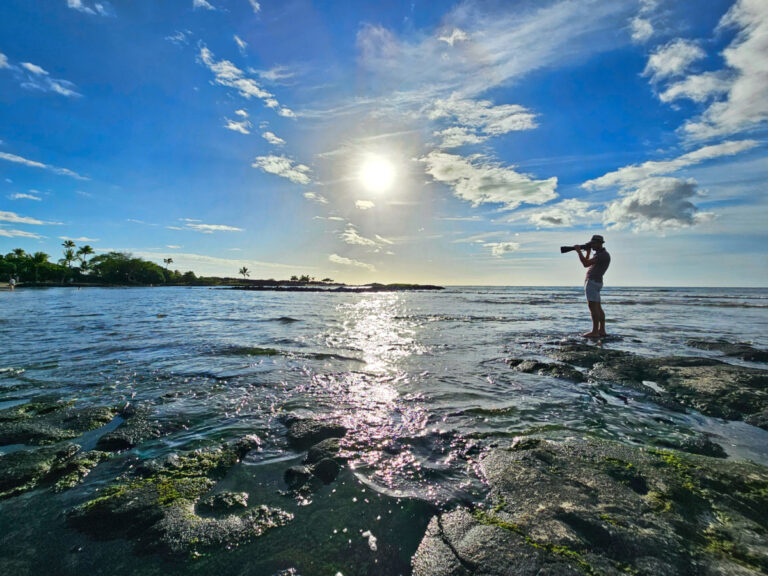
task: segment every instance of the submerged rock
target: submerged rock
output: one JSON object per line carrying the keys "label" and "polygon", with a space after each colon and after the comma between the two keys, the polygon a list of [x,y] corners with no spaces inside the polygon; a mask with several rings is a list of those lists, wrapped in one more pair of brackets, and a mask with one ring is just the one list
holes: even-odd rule
{"label": "submerged rock", "polygon": [[335,422],[322,421],[309,419],[305,420],[294,420],[288,428],[287,437],[289,443],[294,449],[303,450],[328,438],[341,438],[346,434],[347,430],[345,426]]}
{"label": "submerged rock", "polygon": [[68,518],[70,525],[97,538],[127,538],[133,540],[138,549],[174,554],[183,553],[198,554],[207,547],[222,545],[235,546],[261,534],[272,528],[283,525],[292,519],[292,515],[284,511],[263,506],[255,508],[240,508],[239,512],[216,518],[203,518],[196,513],[195,506],[252,447],[253,442],[239,442],[212,449],[189,452],[142,467],[131,475],[125,476],[95,495],[93,499],[70,511]]}
{"label": "submerged rock", "polygon": [[582,382],[587,379],[582,372],[570,366],[564,364],[546,363],[533,360],[510,359],[506,361],[519,372],[530,373],[578,382]]}
{"label": "submerged rock", "polygon": [[71,443],[60,447],[48,447],[31,450],[21,450],[0,456],[0,498],[6,498],[35,488],[55,474],[55,470],[78,452],[79,446]]}
{"label": "submerged rock", "polygon": [[543,443],[513,450],[496,449],[482,460],[482,470],[491,490],[486,505],[475,509],[462,508],[433,517],[413,561],[414,576],[483,575],[658,574],[760,574],[768,569],[768,469],[749,463],[736,463],[664,450],[645,450],[607,442],[583,441],[559,444]]}
{"label": "submerged rock", "polygon": [[552,354],[559,360],[590,369],[589,376],[593,379],[628,386],[646,393],[650,391],[648,383],[652,383],[655,391],[651,398],[670,407],[677,402],[711,416],[735,420],[745,420],[768,430],[768,418],[764,417],[768,410],[768,370],[733,365],[709,358],[691,357],[670,357],[648,358],[617,350],[605,349],[595,346],[578,344],[564,346]]}
{"label": "submerged rock", "polygon": [[146,406],[129,406],[120,412],[120,416],[125,419],[116,429],[104,435],[98,440],[97,447],[102,450],[113,451],[128,450],[147,440],[160,437],[165,433],[163,425],[156,420],[151,419],[151,409]]}
{"label": "submerged rock", "polygon": [[312,473],[325,484],[329,484],[335,480],[341,469],[340,465],[334,460],[330,458],[325,458],[312,467]]}
{"label": "submerged rock", "polygon": [[339,459],[340,445],[339,438],[328,438],[309,448],[307,455],[305,459],[305,464],[314,464],[325,459]]}
{"label": "submerged rock", "polygon": [[712,350],[722,352],[725,356],[738,358],[743,360],[755,362],[768,362],[768,350],[755,348],[748,344],[744,343],[733,343],[722,340],[688,340],[686,344],[692,347],[705,350]]}
{"label": "submerged rock", "polygon": [[218,513],[241,510],[247,508],[247,502],[249,496],[247,492],[239,492],[239,493],[224,491],[203,498],[198,504],[198,509],[204,511],[214,513]]}
{"label": "submerged rock", "polygon": [[72,402],[66,403],[51,401],[37,401],[0,410],[0,445],[18,444],[37,445],[51,444],[75,438],[86,432],[100,427],[110,422],[115,414],[113,409],[106,407],[75,407]]}

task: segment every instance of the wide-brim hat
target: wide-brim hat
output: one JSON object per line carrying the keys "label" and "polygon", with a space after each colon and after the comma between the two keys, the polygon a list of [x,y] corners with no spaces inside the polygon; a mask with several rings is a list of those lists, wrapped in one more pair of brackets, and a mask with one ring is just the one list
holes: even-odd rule
{"label": "wide-brim hat", "polygon": [[593,235],[590,241],[590,243],[596,243],[594,242],[601,243],[605,243],[604,239],[602,235]]}

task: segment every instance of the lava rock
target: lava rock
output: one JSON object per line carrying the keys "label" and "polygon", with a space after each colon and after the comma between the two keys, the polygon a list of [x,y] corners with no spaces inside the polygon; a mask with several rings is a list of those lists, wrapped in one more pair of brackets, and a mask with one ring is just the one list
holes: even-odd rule
{"label": "lava rock", "polygon": [[60,447],[46,447],[33,450],[21,450],[0,456],[0,498],[7,498],[35,488],[44,482],[56,477],[56,469],[76,455],[80,447],[74,444],[66,444]]}
{"label": "lava rock", "polygon": [[325,484],[329,484],[335,480],[341,469],[338,463],[334,460],[329,458],[325,458],[312,467],[312,473]]}
{"label": "lava rock", "polygon": [[204,511],[214,513],[221,513],[239,510],[247,508],[247,502],[249,496],[247,492],[239,492],[239,493],[224,491],[203,498],[197,505],[198,509]]}
{"label": "lava rock", "polygon": [[64,403],[52,401],[38,401],[0,410],[0,445],[16,444],[39,445],[51,444],[75,438],[86,432],[109,423],[114,418],[114,411],[107,407],[74,407],[72,403]]}
{"label": "lava rock", "polygon": [[570,366],[564,364],[546,363],[533,360],[523,360],[513,359],[507,362],[513,366],[517,371],[525,373],[533,373],[544,376],[549,376],[574,382],[583,382],[587,379],[582,372]]}
{"label": "lava rock", "polygon": [[292,490],[298,490],[309,484],[313,476],[311,467],[306,466],[293,466],[287,470],[284,475],[284,480]]}
{"label": "lava rock", "polygon": [[333,422],[314,420],[299,420],[293,422],[288,429],[287,436],[289,443],[294,449],[303,450],[328,438],[341,438],[346,434],[347,430],[343,425]]}
{"label": "lava rock", "polygon": [[146,406],[131,406],[121,411],[120,416],[125,419],[116,429],[102,436],[98,441],[97,446],[100,450],[109,451],[117,451],[128,450],[147,440],[157,438],[163,435],[164,431],[161,423],[150,418],[152,410]]}
{"label": "lava rock", "polygon": [[722,352],[725,356],[738,358],[744,360],[754,362],[768,362],[768,350],[755,348],[748,344],[744,343],[733,343],[722,340],[687,340],[686,345],[699,349]]}
{"label": "lava rock", "polygon": [[325,459],[337,459],[340,449],[340,443],[338,438],[328,438],[309,448],[307,455],[305,459],[305,464],[313,464]]}

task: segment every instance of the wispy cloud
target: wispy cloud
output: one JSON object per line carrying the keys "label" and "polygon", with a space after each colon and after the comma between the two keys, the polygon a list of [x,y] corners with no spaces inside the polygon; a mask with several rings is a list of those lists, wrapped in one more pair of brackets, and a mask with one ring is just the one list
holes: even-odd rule
{"label": "wispy cloud", "polygon": [[250,134],[250,129],[252,126],[250,121],[246,119],[241,121],[236,121],[225,117],[225,123],[224,127],[230,130],[238,132],[245,135]]}
{"label": "wispy cloud", "polygon": [[329,255],[328,260],[333,263],[344,266],[348,266],[366,269],[371,272],[375,272],[376,268],[371,264],[345,257],[340,256],[336,253]]}
{"label": "wispy cloud", "polygon": [[261,7],[260,3],[256,0],[248,0],[251,6],[254,13],[259,13],[261,9]]}
{"label": "wispy cloud", "polygon": [[534,180],[529,175],[518,173],[511,167],[506,167],[479,155],[468,158],[434,150],[419,160],[426,164],[426,172],[436,181],[450,186],[457,197],[470,202],[475,206],[486,203],[501,204],[504,209],[514,209],[522,203],[535,204],[542,204],[556,198],[557,177],[553,177],[545,180]]}
{"label": "wispy cloud", "polygon": [[367,210],[371,209],[375,207],[375,203],[371,201],[365,200],[356,200],[355,204],[356,208],[360,209],[361,210]]}
{"label": "wispy cloud", "polygon": [[542,228],[572,227],[578,223],[583,223],[588,220],[597,220],[599,217],[599,211],[590,209],[590,203],[575,199],[567,199],[541,210],[532,211],[527,218],[531,223]]}
{"label": "wispy cloud", "polygon": [[307,199],[320,204],[328,204],[328,199],[318,193],[314,192],[306,192],[302,195]]}
{"label": "wispy cloud", "polygon": [[13,70],[19,81],[21,87],[30,90],[53,93],[67,97],[80,97],[81,95],[76,90],[75,84],[67,80],[54,78],[50,76],[49,72],[39,65],[29,62],[22,62],[15,66],[9,62],[7,56],[0,54],[0,69],[5,68]]}
{"label": "wispy cloud", "polygon": [[15,193],[8,196],[9,199],[16,200],[27,199],[29,200],[42,201],[42,198],[33,194],[23,193]]}
{"label": "wispy cloud", "polygon": [[64,168],[60,168],[42,163],[37,161],[27,159],[20,156],[4,152],[0,152],[0,160],[5,160],[11,162],[20,164],[31,167],[43,169],[57,174],[69,176],[81,180],[89,180],[89,178],[83,176],[71,170]]}
{"label": "wispy cloud", "polygon": [[373,251],[378,252],[383,246],[395,244],[393,241],[376,234],[374,238],[370,238],[360,235],[355,226],[351,224],[348,224],[346,229],[339,234],[339,238],[347,244],[367,247],[377,249]]}
{"label": "wispy cloud", "polygon": [[107,2],[92,2],[93,7],[89,6],[84,0],[67,0],[67,6],[71,9],[84,13],[92,15],[109,16],[114,15],[111,5]]}
{"label": "wispy cloud", "polygon": [[667,79],[681,76],[688,72],[690,65],[706,57],[706,53],[696,42],[682,39],[677,39],[666,44],[655,51],[649,58],[643,74],[651,78],[652,83]]}
{"label": "wispy cloud", "polygon": [[174,34],[166,36],[164,39],[172,43],[180,46],[189,44],[189,38],[192,34],[192,32],[188,30],[183,31],[176,31]]}
{"label": "wispy cloud", "polygon": [[53,225],[60,224],[57,222],[43,221],[35,218],[20,216],[14,212],[6,211],[0,211],[0,222],[7,222],[19,224],[40,225]]}
{"label": "wispy cloud", "polygon": [[640,5],[640,11],[630,20],[631,36],[633,42],[640,44],[647,42],[654,34],[655,30],[651,18],[654,11],[658,3],[658,0],[641,0]]}
{"label": "wispy cloud", "polygon": [[192,2],[193,10],[202,9],[211,11],[215,11],[217,9],[213,5],[206,0],[193,0]]}
{"label": "wispy cloud", "polygon": [[438,40],[444,42],[449,45],[453,47],[456,42],[468,41],[469,37],[466,32],[458,28],[453,28],[450,33],[442,36],[438,36]]}
{"label": "wispy cloud", "polygon": [[245,55],[248,44],[244,41],[237,35],[234,35],[235,44],[236,43],[241,54]]}
{"label": "wispy cloud", "polygon": [[515,242],[496,242],[492,243],[484,243],[483,247],[490,249],[493,256],[500,257],[518,251],[520,248],[520,244]]}
{"label": "wispy cloud", "polygon": [[10,68],[10,65],[8,59],[6,55],[2,53],[0,53],[0,69],[6,68]]}
{"label": "wispy cloud", "polygon": [[220,224],[206,224],[197,219],[179,218],[180,222],[184,222],[184,226],[166,226],[167,229],[179,231],[189,230],[207,234],[211,234],[215,232],[236,232],[243,231],[243,229],[238,227]]}
{"label": "wispy cloud", "polygon": [[269,155],[265,156],[256,157],[252,165],[253,167],[258,168],[265,172],[273,174],[288,179],[293,182],[300,184],[309,184],[311,181],[308,175],[312,170],[306,165],[296,163],[292,160],[284,156]]}
{"label": "wispy cloud", "polygon": [[642,164],[626,166],[597,178],[584,182],[581,187],[588,189],[595,189],[613,187],[626,187],[652,176],[669,174],[687,167],[720,157],[731,156],[758,146],[760,142],[753,140],[744,140],[740,141],[728,141],[715,145],[706,146],[692,152],[687,153],[671,160],[659,161],[648,161]]}
{"label": "wispy cloud", "polygon": [[76,242],[97,242],[101,240],[97,238],[92,238],[83,236],[79,237],[74,237],[76,238],[65,236],[60,236],[59,239],[64,240],[68,240]]}
{"label": "wispy cloud", "polygon": [[18,237],[36,239],[40,239],[44,237],[40,235],[35,233],[34,233],[13,229],[7,229],[0,227],[0,237]]}

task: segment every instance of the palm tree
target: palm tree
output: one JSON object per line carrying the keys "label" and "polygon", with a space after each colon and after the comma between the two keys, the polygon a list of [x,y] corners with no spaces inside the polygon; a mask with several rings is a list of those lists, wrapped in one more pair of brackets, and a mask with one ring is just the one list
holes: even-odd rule
{"label": "palm tree", "polygon": [[[71,240],[66,240],[61,244],[64,248],[64,257],[58,261],[59,263],[68,267],[71,275],[71,271],[72,263],[75,259],[75,243]],[[66,274],[62,279],[62,284],[64,284],[66,278]]]}
{"label": "palm tree", "polygon": [[80,260],[81,264],[80,268],[83,270],[87,269],[88,261],[87,263],[86,257],[94,253],[93,248],[89,245],[85,245],[78,249],[76,255],[78,260]]}
{"label": "palm tree", "polygon": [[248,277],[250,276],[250,272],[247,267],[243,266],[239,271],[239,275],[240,274],[243,276],[244,280]]}
{"label": "palm tree", "polygon": [[39,266],[43,264],[48,262],[49,257],[46,253],[42,252],[35,252],[32,257],[32,262],[34,270],[35,276],[35,283],[39,282],[38,281],[38,272]]}
{"label": "palm tree", "polygon": [[168,266],[173,263],[173,259],[169,257],[169,258],[162,259],[166,267],[166,273],[168,270]]}

